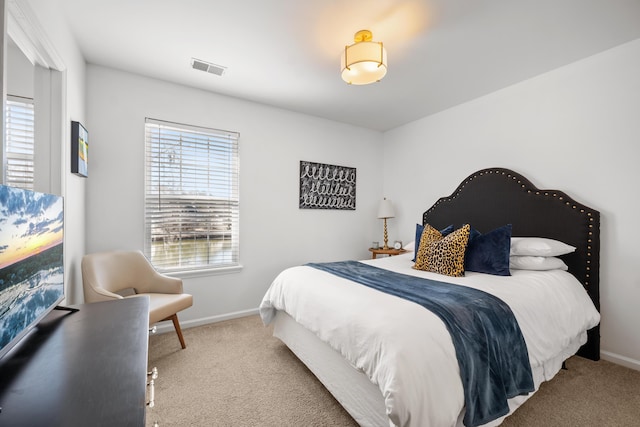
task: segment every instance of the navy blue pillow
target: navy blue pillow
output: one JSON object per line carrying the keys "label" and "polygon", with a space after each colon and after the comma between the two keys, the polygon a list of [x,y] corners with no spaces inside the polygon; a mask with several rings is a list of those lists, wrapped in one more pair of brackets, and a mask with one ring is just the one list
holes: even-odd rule
{"label": "navy blue pillow", "polygon": [[[414,258],[412,259],[413,263],[416,260],[420,242],[424,228],[424,226],[416,223],[416,231],[414,245]],[[449,234],[454,231],[454,225],[449,225],[443,229],[439,230],[443,237]]]}
{"label": "navy blue pillow", "polygon": [[509,263],[509,258],[512,228],[512,224],[508,224],[483,235],[476,230],[472,229],[470,233],[469,241],[465,255],[465,271],[470,271],[502,276],[510,276]]}

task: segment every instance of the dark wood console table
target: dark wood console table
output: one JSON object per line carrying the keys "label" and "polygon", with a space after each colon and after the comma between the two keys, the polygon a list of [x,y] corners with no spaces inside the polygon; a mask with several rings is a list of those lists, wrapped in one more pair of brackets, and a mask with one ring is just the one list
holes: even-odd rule
{"label": "dark wood console table", "polygon": [[0,426],[83,426],[130,426],[143,427],[145,423],[148,337],[148,320],[149,302],[146,296],[107,302],[78,305],[79,311],[74,313],[54,310],[12,350],[0,362]]}

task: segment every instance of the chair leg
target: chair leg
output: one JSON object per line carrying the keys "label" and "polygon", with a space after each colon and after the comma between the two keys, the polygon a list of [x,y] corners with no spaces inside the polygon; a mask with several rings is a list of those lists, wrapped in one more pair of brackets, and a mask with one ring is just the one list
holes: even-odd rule
{"label": "chair leg", "polygon": [[172,320],[175,329],[181,344],[182,349],[186,349],[186,346],[181,329],[178,319],[177,314],[173,314],[175,315],[170,316],[162,320]]}

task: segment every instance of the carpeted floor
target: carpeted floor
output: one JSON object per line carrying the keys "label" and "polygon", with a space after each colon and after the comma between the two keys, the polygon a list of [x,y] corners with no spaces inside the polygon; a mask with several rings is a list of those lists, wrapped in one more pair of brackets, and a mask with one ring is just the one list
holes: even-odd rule
{"label": "carpeted floor", "polygon": [[[177,337],[173,332],[151,337],[149,350],[150,366],[158,367],[159,377],[156,381],[156,407],[147,410],[147,427],[157,420],[160,426],[355,426],[356,424],[315,377],[306,368],[280,341],[271,336],[272,328],[263,326],[257,315],[183,330],[188,349],[181,350]],[[605,361],[594,362],[574,356],[567,363],[568,370],[563,370],[550,382],[544,383],[538,392],[501,425],[509,427],[557,426],[606,427],[640,426],[640,373]]]}

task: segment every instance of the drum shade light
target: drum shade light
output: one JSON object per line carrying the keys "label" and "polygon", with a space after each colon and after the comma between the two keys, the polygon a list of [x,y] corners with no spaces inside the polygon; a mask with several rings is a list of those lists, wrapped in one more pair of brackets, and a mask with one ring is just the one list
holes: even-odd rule
{"label": "drum shade light", "polygon": [[354,39],[355,43],[349,46],[345,46],[344,54],[341,61],[342,79],[349,84],[362,85],[373,83],[379,81],[386,75],[387,69],[387,55],[382,42],[376,42],[372,41],[372,33],[368,30],[362,30],[355,33]]}

